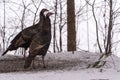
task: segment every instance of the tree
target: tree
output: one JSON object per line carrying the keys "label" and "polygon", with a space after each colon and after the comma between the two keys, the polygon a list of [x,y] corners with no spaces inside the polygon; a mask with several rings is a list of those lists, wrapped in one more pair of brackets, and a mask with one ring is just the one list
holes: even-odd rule
{"label": "tree", "polygon": [[[113,29],[115,17],[114,18],[115,13],[113,9],[113,0],[109,0],[108,2],[105,0],[105,4],[107,2],[109,4],[107,9],[108,9],[109,14],[107,15],[106,14],[106,4],[105,7],[105,11],[103,15],[104,19],[105,26],[104,24],[105,28],[104,27],[105,31],[104,34],[105,32],[104,45],[105,51],[103,53],[105,54],[102,54],[98,60],[99,61],[96,61],[93,65],[92,63],[92,67],[94,67],[98,68],[104,66],[106,62],[105,59],[109,56],[111,55],[112,51],[112,43]],[[95,18],[96,23],[98,23],[96,19],[95,14],[93,14],[94,20]],[[95,2],[95,0],[94,0],[92,7],[93,10],[94,8],[93,6]],[[95,30],[98,30],[98,26],[97,29]],[[94,10],[91,11],[94,12]],[[108,19],[108,21],[105,20]],[[105,16],[109,16],[107,17]],[[109,23],[106,23],[107,22]]]}
{"label": "tree", "polygon": [[67,0],[67,50],[70,51],[75,51],[76,49],[76,36],[75,23],[75,5],[74,0]]}
{"label": "tree", "polygon": [[57,45],[56,38],[56,25],[57,17],[57,13],[58,7],[57,9],[58,1],[59,0],[55,0],[55,13],[54,24],[53,31],[54,29],[53,34],[53,52],[56,52],[56,45],[57,47],[56,43]]}
{"label": "tree", "polygon": [[4,5],[4,20],[3,33],[3,37],[2,35],[3,40],[2,38],[3,44],[3,52],[5,49],[5,38],[6,32],[5,34],[6,24],[6,7],[5,0],[3,1]]}
{"label": "tree", "polygon": [[107,55],[111,54],[112,43],[111,45],[112,41],[111,43],[112,37],[111,39],[112,35],[113,23],[113,1],[111,0],[109,2],[109,9],[110,7],[109,15],[109,19],[108,30],[107,43],[105,50],[105,54]]}

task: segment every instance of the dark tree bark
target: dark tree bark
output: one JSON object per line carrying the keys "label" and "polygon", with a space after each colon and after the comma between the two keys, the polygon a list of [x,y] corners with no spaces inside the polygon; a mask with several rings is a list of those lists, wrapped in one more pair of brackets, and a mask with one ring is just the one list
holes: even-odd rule
{"label": "dark tree bark", "polygon": [[6,31],[5,33],[6,25],[6,7],[5,0],[3,1],[4,3],[4,20],[3,33],[2,39],[3,43],[3,52],[5,49],[5,39]]}
{"label": "dark tree bark", "polygon": [[107,55],[111,54],[111,45],[112,47],[111,41],[112,37],[111,39],[112,34],[113,22],[113,15],[112,4],[112,0],[110,0],[109,5],[110,3],[109,8],[110,6],[109,19],[109,23],[108,30],[107,43],[105,51],[106,56]]}
{"label": "dark tree bark", "polygon": [[55,15],[53,27],[53,51],[55,54],[56,50],[56,23],[57,17],[57,13],[58,7],[57,9],[58,1],[59,0],[56,0],[55,5]]}
{"label": "dark tree bark", "polygon": [[61,24],[62,24],[62,1],[60,0],[60,5],[59,3],[60,7],[60,21],[59,25],[60,33],[60,38],[59,36],[60,40],[59,38],[60,50],[61,53],[62,49],[62,28],[63,28]]}
{"label": "dark tree bark", "polygon": [[70,51],[75,51],[76,49],[76,36],[75,23],[75,5],[74,0],[67,0],[67,50]]}

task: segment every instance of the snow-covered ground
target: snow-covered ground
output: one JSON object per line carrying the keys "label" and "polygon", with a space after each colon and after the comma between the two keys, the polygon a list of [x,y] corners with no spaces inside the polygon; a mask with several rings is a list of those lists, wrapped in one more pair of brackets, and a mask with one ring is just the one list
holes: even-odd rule
{"label": "snow-covered ground", "polygon": [[[0,80],[120,80],[120,58],[117,58],[119,57],[113,55],[105,60],[107,60],[107,61],[106,65],[104,67],[100,68],[87,68],[88,65],[91,64],[97,60],[100,54],[98,53],[90,53],[81,51],[79,52],[75,52],[73,55],[71,52],[57,53],[48,53],[45,58],[46,64],[47,64],[47,68],[46,69],[42,69],[42,68],[38,70],[29,70],[27,71],[23,70],[15,72],[4,73],[0,73]],[[1,57],[0,60],[4,60],[8,58],[7,55],[5,57]],[[24,67],[22,66],[21,66],[22,68]],[[10,59],[10,56],[9,57]]]}

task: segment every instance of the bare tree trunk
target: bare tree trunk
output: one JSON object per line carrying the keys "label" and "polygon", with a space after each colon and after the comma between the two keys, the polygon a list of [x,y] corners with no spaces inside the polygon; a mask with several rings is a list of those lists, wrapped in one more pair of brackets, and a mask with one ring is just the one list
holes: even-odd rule
{"label": "bare tree trunk", "polygon": [[109,55],[113,52],[111,52],[112,44],[111,39],[112,41],[112,35],[113,21],[113,11],[112,7],[113,9],[113,4],[112,0],[110,0],[109,3],[109,10],[110,8],[109,13],[109,21],[108,25],[107,38],[106,42],[107,40],[106,44],[107,43],[105,46],[105,53],[101,55],[99,59],[97,59],[99,60],[95,62],[92,66],[92,67],[99,68],[105,65],[106,63],[105,59],[109,56],[111,56]]}
{"label": "bare tree trunk", "polygon": [[21,30],[25,29],[24,28],[24,24],[25,14],[26,7],[24,1],[22,0],[23,6],[24,7],[22,15],[21,24]]}
{"label": "bare tree trunk", "polygon": [[56,48],[55,50],[56,44],[56,23],[57,11],[57,6],[58,0],[56,0],[55,5],[55,15],[54,22],[54,26],[53,31],[54,29],[53,34],[53,52],[56,52]]}
{"label": "bare tree trunk", "polygon": [[75,23],[75,5],[74,0],[67,0],[67,50],[70,51],[76,51],[76,36]]}
{"label": "bare tree trunk", "polygon": [[62,50],[62,32],[60,28],[60,41],[59,39],[60,45],[60,53]]}
{"label": "bare tree trunk", "polygon": [[[25,29],[24,28],[24,24],[25,16],[25,12],[27,7],[25,5],[24,1],[22,0],[23,7],[24,9],[23,10],[21,22],[21,30]],[[22,53],[23,57],[26,58],[26,54],[24,49],[19,49],[21,50],[20,53]]]}
{"label": "bare tree trunk", "polygon": [[90,5],[92,8],[92,12],[95,23],[96,29],[96,34],[97,42],[100,53],[102,53],[102,50],[100,44],[99,38],[98,27],[98,21],[97,21],[94,9],[95,1],[97,0],[94,0],[92,4],[90,4],[88,0],[86,0],[86,3]]}
{"label": "bare tree trunk", "polygon": [[88,16],[88,5],[86,5],[87,7],[86,11],[87,21],[87,38],[88,48],[88,52],[90,48],[89,45],[89,29]]}
{"label": "bare tree trunk", "polygon": [[110,0],[109,4],[110,6],[109,19],[108,34],[107,39],[107,43],[106,47],[105,52],[106,55],[111,54],[111,45],[112,47],[111,40],[112,33],[113,23],[113,15],[112,4],[112,0]]}
{"label": "bare tree trunk", "polygon": [[6,32],[5,34],[6,22],[6,9],[5,4],[5,0],[3,1],[4,5],[4,20],[3,33],[3,40],[2,38],[3,42],[3,51],[5,51],[5,36]]}
{"label": "bare tree trunk", "polygon": [[92,7],[92,11],[95,22],[96,26],[96,34],[98,47],[99,47],[100,53],[102,53],[102,50],[100,45],[99,36],[98,29],[99,31],[98,27],[98,23],[95,15],[94,6],[95,0],[94,1]]}
{"label": "bare tree trunk", "polygon": [[59,43],[60,41],[59,45],[60,43],[60,51],[62,51],[62,27],[63,29],[62,24],[62,1],[60,0],[60,24],[59,24],[60,36]]}

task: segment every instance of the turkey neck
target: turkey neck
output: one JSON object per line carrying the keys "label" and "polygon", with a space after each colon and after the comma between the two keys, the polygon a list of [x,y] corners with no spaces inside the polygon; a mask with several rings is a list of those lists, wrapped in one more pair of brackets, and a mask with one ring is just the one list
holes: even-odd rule
{"label": "turkey neck", "polygon": [[51,36],[51,22],[49,16],[46,16],[45,21],[44,19],[43,24],[41,32],[42,35],[47,35]]}
{"label": "turkey neck", "polygon": [[40,13],[40,21],[38,23],[38,31],[40,31],[41,33],[44,23],[45,17],[43,13]]}

